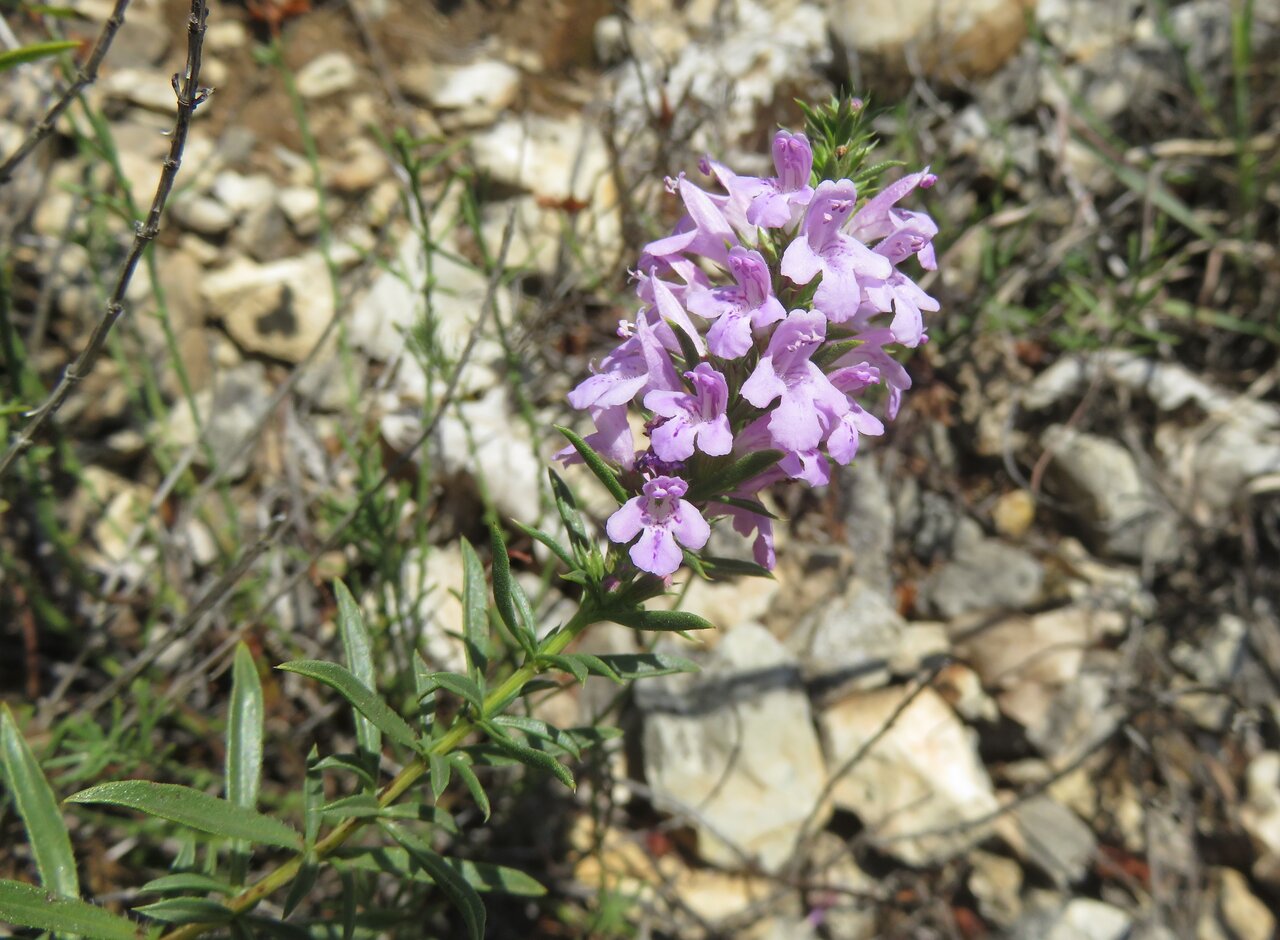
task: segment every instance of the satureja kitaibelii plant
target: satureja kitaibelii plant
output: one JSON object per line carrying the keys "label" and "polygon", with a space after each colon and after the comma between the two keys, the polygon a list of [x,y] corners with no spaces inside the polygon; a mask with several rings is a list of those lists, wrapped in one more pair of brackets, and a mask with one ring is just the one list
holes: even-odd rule
{"label": "satureja kitaibelii plant", "polygon": [[[667,183],[685,211],[671,234],[646,244],[635,270],[639,313],[619,326],[619,343],[568,396],[571,406],[589,413],[595,429],[584,437],[564,427],[563,462],[583,462],[618,502],[600,541],[581,514],[571,489],[551,470],[551,489],[565,533],[564,540],[516,523],[563,564],[562,578],[577,586],[578,608],[568,621],[539,636],[533,608],[513,576],[501,530],[491,523],[492,565],[488,580],[476,550],[464,541],[463,632],[466,672],[437,672],[416,656],[418,708],[402,714],[378,693],[372,642],[355,599],[338,584],[338,621],[347,664],[298,660],[278,667],[328,685],[355,709],[356,753],[311,757],[302,790],[303,831],[258,809],[264,742],[262,690],[253,659],[243,643],[236,652],[228,724],[225,798],[175,784],[136,780],[100,784],[67,798],[67,802],[138,810],[215,838],[201,860],[186,852],[170,873],[141,888],[159,899],[131,909],[145,924],[81,900],[70,841],[51,789],[7,711],[0,718],[5,783],[27,828],[42,887],[0,880],[0,919],[38,929],[103,938],[139,937],[163,924],[163,940],[183,940],[221,929],[239,935],[299,935],[290,915],[313,889],[321,864],[435,885],[459,911],[468,937],[481,940],[486,920],[480,891],[537,895],[542,887],[522,872],[436,853],[433,828],[457,829],[438,801],[453,780],[461,782],[487,820],[490,802],[476,767],[497,762],[520,762],[575,784],[564,762],[613,733],[597,727],[561,729],[517,711],[515,705],[556,672],[583,683],[593,674],[617,682],[694,669],[691,663],[667,654],[590,655],[569,648],[590,625],[607,620],[644,630],[682,632],[711,626],[688,612],[645,609],[646,602],[664,593],[682,564],[698,576],[766,575],[774,565],[773,516],[758,497],[768,487],[788,481],[826,485],[831,465],[851,462],[863,436],[878,436],[897,413],[910,377],[893,354],[926,341],[924,315],[939,308],[903,268],[911,263],[933,269],[933,220],[898,203],[935,180],[926,168],[880,186],[887,165],[868,162],[873,142],[860,101],[836,100],[806,111],[806,133],[778,132],[773,141],[775,176],[741,176],[709,158],[700,167],[711,183],[703,189],[683,174]],[[753,540],[753,562],[706,555],[712,525],[722,519]],[[509,673],[499,669],[491,623],[504,635],[521,660]],[[325,802],[323,775],[347,777],[351,794]],[[383,782],[383,746],[390,746],[401,769]],[[278,918],[256,910],[261,900],[283,894]],[[646,441],[639,447],[631,418],[638,412]]]}

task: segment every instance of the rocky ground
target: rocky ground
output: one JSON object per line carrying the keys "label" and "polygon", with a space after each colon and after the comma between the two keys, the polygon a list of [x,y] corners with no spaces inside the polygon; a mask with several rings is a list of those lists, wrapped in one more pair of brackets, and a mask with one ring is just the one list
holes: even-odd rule
{"label": "rocky ground", "polygon": [[[774,0],[447,2],[352,0],[315,5],[269,1],[211,11],[203,81],[217,90],[199,110],[152,264],[140,268],[109,354],[73,395],[41,460],[4,484],[0,694],[36,704],[35,722],[72,750],[109,725],[126,741],[94,767],[68,760],[64,785],[144,772],[158,760],[137,729],[158,727],[193,767],[220,761],[201,743],[224,700],[227,639],[246,627],[266,662],[333,649],[331,579],[343,575],[385,619],[389,647],[415,642],[445,668],[457,660],[458,534],[475,536],[482,508],[533,523],[546,511],[540,489],[563,399],[629,303],[625,271],[638,246],[673,220],[661,181],[710,153],[744,171],[759,170],[772,127],[799,124],[794,98],[820,100],[849,82],[879,105],[884,154],[939,174],[927,205],[942,229],[933,340],[909,361],[915,385],[898,425],[817,497],[783,492],[777,507],[787,518],[776,581],[690,587],[684,603],[723,628],[696,651],[703,673],[641,683],[620,707],[626,737],[552,821],[512,823],[489,846],[544,878],[562,906],[498,908],[496,935],[727,937],[1269,938],[1280,899],[1280,294],[1279,4],[1073,0]],[[0,194],[7,334],[21,337],[30,374],[5,389],[9,416],[40,401],[29,382],[55,379],[101,315],[104,290],[155,187],[174,104],[169,77],[185,60],[185,2],[134,0],[98,80]],[[288,781],[333,707],[302,683],[273,684],[274,774]],[[61,86],[55,66],[44,63],[4,74],[0,155],[16,148]],[[76,843],[99,847],[94,891],[125,891],[140,880],[114,836],[85,823]],[[593,684],[542,706],[569,725],[619,704]],[[108,0],[74,0],[57,30],[92,38],[112,9]],[[8,30],[30,40],[49,27],[32,14],[5,13]],[[591,635],[590,648],[634,649],[621,627]],[[155,700],[107,707],[141,675]],[[554,589],[541,593],[549,622],[564,606]],[[424,318],[446,359],[423,352]]]}

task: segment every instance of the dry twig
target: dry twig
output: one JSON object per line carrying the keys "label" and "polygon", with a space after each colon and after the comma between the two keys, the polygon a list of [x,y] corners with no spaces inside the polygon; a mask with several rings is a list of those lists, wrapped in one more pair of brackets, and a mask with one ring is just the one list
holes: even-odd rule
{"label": "dry twig", "polygon": [[[0,458],[0,478],[11,467],[18,457],[32,445],[43,428],[61,407],[79,382],[91,372],[111,330],[124,311],[124,298],[135,271],[146,249],[158,234],[162,212],[175,183],[195,110],[211,93],[199,86],[199,75],[208,9],[207,0],[192,0],[188,22],[188,50],[184,75],[174,74],[172,82],[177,99],[177,115],[171,136],[169,153],[164,161],[157,188],[145,223],[137,223],[133,243],[117,275],[116,282],[103,314],[84,349],[68,367],[51,395],[35,412]],[[119,0],[117,8],[122,23],[126,0]],[[5,178],[0,171],[0,184]]]}

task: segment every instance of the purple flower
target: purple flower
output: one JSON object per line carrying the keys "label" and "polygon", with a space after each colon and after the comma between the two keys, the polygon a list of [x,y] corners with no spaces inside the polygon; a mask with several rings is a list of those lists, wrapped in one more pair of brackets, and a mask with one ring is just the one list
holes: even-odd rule
{"label": "purple flower", "polygon": [[690,292],[688,302],[689,311],[714,322],[708,333],[708,346],[713,354],[722,358],[735,359],[746,353],[751,346],[753,329],[761,329],[786,317],[785,309],[773,294],[770,271],[760,252],[735,247],[728,252],[728,266],[736,281],[736,286]]}
{"label": "purple flower", "polygon": [[825,339],[826,320],[820,311],[795,310],[775,330],[765,353],[741,390],[742,396],[757,408],[765,408],[776,399],[781,399],[769,418],[768,429],[774,440],[788,453],[797,454],[816,449],[831,422],[843,414],[848,405],[845,397],[810,358]]}
{"label": "purple flower", "polygon": [[810,184],[814,153],[805,134],[792,134],[784,130],[775,135],[772,148],[777,177],[757,181],[751,196],[747,219],[752,225],[768,228],[782,228],[790,225],[802,209],[809,204],[815,193]]}
{"label": "purple flower", "polygon": [[925,336],[922,311],[937,312],[940,308],[936,299],[921,289],[915,282],[895,269],[887,280],[864,284],[864,296],[876,311],[893,311],[894,315],[890,328],[895,341],[912,348],[918,346]]}
{"label": "purple flower", "polygon": [[753,531],[757,533],[753,546],[753,557],[757,564],[768,570],[773,570],[776,565],[776,556],[772,520],[767,516],[752,512],[743,508],[726,504],[713,504],[709,509],[717,514],[731,518],[734,530],[744,537],[750,536]]}
{"label": "purple flower", "polygon": [[851,234],[867,244],[883,239],[877,250],[896,265],[912,254],[916,254],[925,270],[936,270],[936,259],[931,241],[937,233],[937,226],[927,214],[896,208],[897,203],[916,188],[930,188],[937,178],[927,169],[904,177],[887,187],[866,203],[854,216],[850,226]]}
{"label": "purple flower", "polygon": [[728,390],[725,377],[704,361],[684,376],[694,385],[694,394],[678,391],[654,390],[645,395],[644,405],[665,421],[656,426],[651,434],[653,450],[663,461],[682,461],[692,456],[696,447],[708,455],[721,456],[732,451],[733,441],[727,414]]}
{"label": "purple flower", "polygon": [[874,368],[877,379],[886,385],[888,392],[885,414],[888,420],[896,419],[903,392],[912,387],[911,379],[905,368],[884,349],[884,344],[896,341],[892,330],[882,329],[861,334],[862,345],[840,358],[836,363],[837,369],[832,372],[833,376],[846,367]]}
{"label": "purple flower", "polygon": [[859,240],[839,231],[852,213],[856,199],[856,189],[850,180],[833,181],[825,180],[818,187],[809,205],[800,235],[789,244],[781,260],[780,272],[797,284],[808,284],[821,272],[822,280],[815,294],[814,303],[832,322],[843,322],[856,315],[860,302],[860,281],[869,279],[886,280],[893,272],[889,259],[874,252]]}
{"label": "purple flower", "polygon": [[687,252],[707,257],[722,264],[726,262],[728,247],[738,242],[725,216],[712,197],[681,176],[668,184],[681,194],[687,214],[679,221],[673,234],[650,243],[643,249],[640,265],[642,271],[657,263]]}
{"label": "purple flower", "polygon": [[586,379],[568,393],[568,399],[572,407],[581,410],[594,406],[602,408],[627,404],[641,393],[656,388],[676,389],[681,388],[678,377],[667,353],[645,315],[641,315],[636,322],[634,335],[630,336],[602,361],[597,372]]}
{"label": "purple flower", "polygon": [[639,533],[640,537],[628,552],[632,562],[640,569],[664,578],[675,572],[682,560],[681,545],[695,552],[705,546],[710,534],[709,526],[696,507],[682,497],[688,492],[688,484],[678,477],[660,476],[644,483],[642,495],[630,499],[607,520],[606,532],[614,543],[627,544]]}

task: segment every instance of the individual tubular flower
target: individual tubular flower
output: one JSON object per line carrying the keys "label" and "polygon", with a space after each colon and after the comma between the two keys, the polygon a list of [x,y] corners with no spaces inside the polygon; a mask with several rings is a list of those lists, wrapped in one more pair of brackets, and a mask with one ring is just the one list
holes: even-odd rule
{"label": "individual tubular flower", "polygon": [[753,225],[771,229],[790,226],[810,202],[814,194],[810,181],[813,164],[813,153],[806,135],[780,131],[775,135],[772,150],[777,176],[769,179],[757,180],[749,193],[749,206],[746,219]]}
{"label": "individual tubular flower", "polygon": [[681,461],[690,458],[696,448],[711,456],[722,456],[732,451],[733,439],[727,414],[728,390],[724,376],[705,361],[684,376],[693,384],[694,392],[655,390],[645,395],[644,406],[663,420],[655,426],[651,434],[653,449],[659,458],[665,461]]}
{"label": "individual tubular flower", "polygon": [[728,252],[728,267],[737,284],[733,286],[691,291],[687,303],[690,311],[705,319],[714,321],[708,333],[707,344],[713,354],[721,358],[734,359],[741,357],[751,348],[753,330],[760,330],[786,317],[785,309],[773,293],[769,268],[760,252],[736,247]]}
{"label": "individual tubular flower", "polygon": [[848,408],[845,397],[810,358],[825,340],[826,320],[819,311],[794,310],[775,330],[765,353],[741,389],[742,396],[757,408],[766,408],[776,400],[780,401],[768,420],[768,429],[774,440],[787,452],[797,454],[812,450],[819,445],[826,429],[823,417],[838,417]]}
{"label": "individual tubular flower", "polygon": [[874,252],[859,240],[842,232],[841,228],[852,214],[856,200],[856,188],[850,180],[826,181],[819,184],[807,211],[800,235],[788,245],[781,259],[781,273],[796,284],[806,285],[821,273],[822,279],[814,296],[814,305],[836,324],[850,319],[858,312],[862,280],[886,280],[893,272],[892,264],[887,258]]}
{"label": "individual tubular flower", "polygon": [[626,544],[639,535],[639,539],[630,547],[629,556],[637,568],[660,577],[667,577],[676,571],[682,560],[681,545],[692,551],[700,550],[710,538],[710,528],[698,509],[684,498],[689,485],[681,478],[670,476],[658,476],[643,485],[641,495],[631,498],[608,519],[605,530],[612,542]]}

